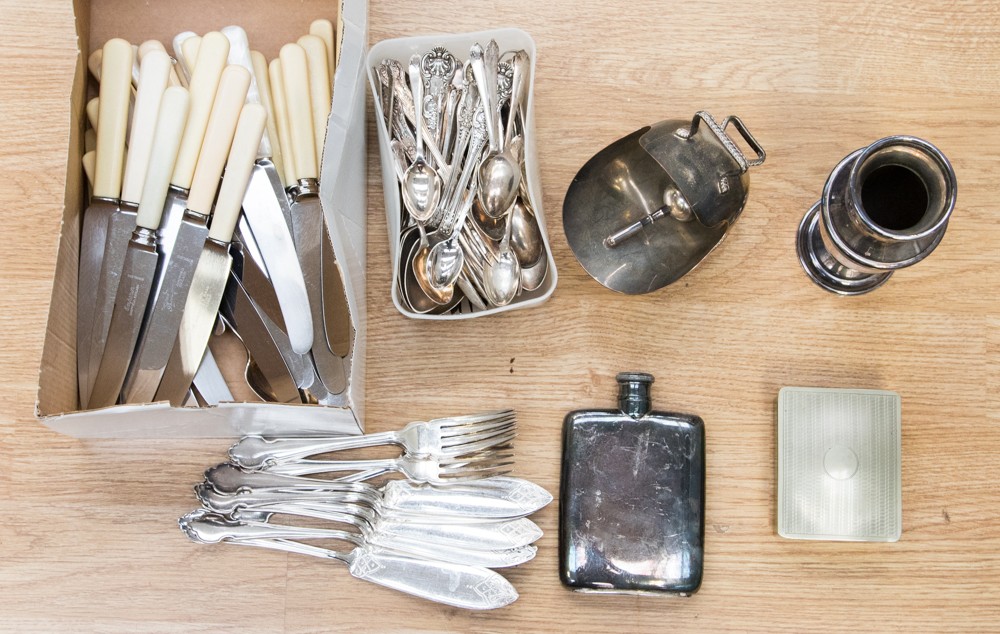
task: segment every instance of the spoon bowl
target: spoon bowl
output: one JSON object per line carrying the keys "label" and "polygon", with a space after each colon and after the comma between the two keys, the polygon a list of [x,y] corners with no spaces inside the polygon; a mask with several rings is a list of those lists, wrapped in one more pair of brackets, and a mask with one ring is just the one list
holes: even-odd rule
{"label": "spoon bowl", "polygon": [[502,249],[495,261],[490,264],[486,272],[485,285],[489,301],[496,306],[504,306],[510,303],[515,297],[520,286],[521,267],[513,250],[508,245],[507,249]]}
{"label": "spoon bowl", "polygon": [[402,190],[403,202],[412,217],[419,222],[425,222],[431,218],[437,209],[441,196],[442,182],[438,173],[425,162],[422,156],[418,156],[415,160],[407,169],[403,176]]}
{"label": "spoon bowl", "polygon": [[529,292],[540,288],[547,274],[548,257],[541,257],[533,266],[521,269],[520,281],[522,289]]}
{"label": "spoon bowl", "polygon": [[506,231],[506,223],[503,216],[496,218],[489,216],[485,211],[481,203],[477,197],[472,206],[471,213],[473,221],[479,230],[487,237],[495,242],[499,242],[503,237]]}
{"label": "spoon bowl", "polygon": [[483,212],[491,219],[501,218],[510,207],[517,195],[521,178],[521,170],[516,157],[508,144],[507,148],[497,153],[490,153],[481,164],[478,171],[479,183],[479,194]]}
{"label": "spoon bowl", "polygon": [[540,228],[530,208],[525,200],[517,198],[511,208],[508,221],[511,225],[511,245],[522,267],[531,267],[539,261],[544,251],[544,244]]}
{"label": "spoon bowl", "polygon": [[[431,248],[426,235],[422,233],[420,242],[414,245],[410,267],[421,292],[434,303],[438,305],[446,305],[453,299],[454,287],[437,288],[430,281],[428,264]],[[421,226],[419,231],[423,231]]]}

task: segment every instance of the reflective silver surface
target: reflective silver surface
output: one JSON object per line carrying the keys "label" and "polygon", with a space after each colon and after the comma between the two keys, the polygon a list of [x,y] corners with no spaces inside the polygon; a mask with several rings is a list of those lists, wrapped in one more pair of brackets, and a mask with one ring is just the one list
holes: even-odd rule
{"label": "reflective silver surface", "polygon": [[184,306],[177,337],[154,399],[170,401],[175,406],[181,405],[200,364],[215,322],[232,262],[227,243],[207,240],[198,262]]}
{"label": "reflective silver surface", "polygon": [[346,393],[347,379],[342,359],[331,352],[327,343],[323,305],[322,257],[324,234],[324,220],[322,207],[318,197],[318,185],[314,179],[302,179],[290,192],[293,199],[292,207],[293,235],[309,301],[313,330],[313,336],[310,354],[318,376],[327,392],[332,395],[345,394],[338,402],[346,406]]}
{"label": "reflective silver surface", "polygon": [[89,362],[88,374],[90,381],[87,392],[81,394],[81,401],[84,408],[91,408],[90,395],[94,388],[98,371],[102,361],[117,294],[118,286],[132,234],[135,229],[136,206],[130,203],[122,202],[108,219],[108,226],[100,275],[97,287],[93,314],[91,324]]}
{"label": "reflective silver surface", "polygon": [[507,580],[490,569],[438,561],[403,555],[373,546],[363,546],[346,553],[337,552],[288,540],[268,537],[265,531],[255,527],[241,528],[240,523],[204,512],[195,512],[180,519],[180,527],[192,540],[207,543],[225,541],[236,544],[275,549],[328,559],[335,559],[347,563],[352,576],[433,601],[465,609],[494,609],[508,605],[517,599],[517,593]]}
{"label": "reflective silver surface", "polygon": [[[668,120],[640,129],[618,140],[594,155],[580,170],[567,190],[563,210],[563,222],[568,242],[584,269],[606,288],[628,294],[648,293],[673,283],[696,267],[721,241],[738,218],[749,196],[749,169],[764,162],[764,151],[737,117],[727,117],[720,125],[706,112],[698,112],[692,120]],[[728,135],[730,125],[737,130],[746,144],[757,154],[749,160]]]}
{"label": "reflective silver surface", "polygon": [[843,295],[863,294],[881,286],[895,270],[913,265],[927,257],[942,240],[955,205],[957,194],[956,176],[947,158],[934,146],[925,140],[909,136],[893,136],[884,138],[847,156],[832,171],[824,187],[822,198],[804,216],[797,235],[797,251],[800,262],[811,279],[826,290]]}
{"label": "reflective silver surface", "polygon": [[293,348],[299,355],[308,352],[313,342],[313,332],[312,313],[309,308],[309,300],[302,271],[291,234],[285,221],[285,213],[291,214],[285,192],[269,159],[259,159],[254,166],[242,207],[244,216],[249,224],[281,309],[286,331]]}
{"label": "reflective silver surface", "polygon": [[[501,53],[495,40],[471,47],[469,60],[463,64],[448,51],[439,46],[410,61],[420,59],[424,89],[434,82],[436,93],[418,96],[422,106],[414,108],[413,81],[408,83],[399,60],[386,59],[375,68],[377,97],[381,106],[402,199],[397,270],[398,297],[406,310],[421,314],[467,314],[516,301],[522,291],[538,290],[546,277],[547,265],[535,266],[547,257],[545,241],[524,187],[524,108],[530,87],[531,61],[525,50]],[[417,131],[429,152],[424,160],[444,184],[433,215],[418,207],[415,214],[405,175],[417,159]],[[520,266],[532,266],[528,279],[530,289],[522,284]],[[510,241],[486,247],[478,242],[501,242],[510,230],[516,232]],[[488,290],[489,272],[495,269],[497,283]],[[470,223],[477,227],[471,235],[465,228]],[[475,192],[468,210],[469,193]]]}
{"label": "reflective silver surface", "polygon": [[78,387],[81,406],[85,407],[95,378],[91,371],[92,334],[97,296],[97,289],[101,279],[101,270],[104,257],[108,228],[108,220],[118,207],[118,200],[94,197],[84,214],[82,225],[78,279],[77,308],[77,361]]}
{"label": "reflective silver surface", "polygon": [[[208,217],[189,210],[178,212],[174,209],[169,224],[166,215],[159,229],[157,272],[137,346],[123,389],[123,400],[127,403],[152,402],[177,338],[186,301],[208,234]],[[168,206],[184,203],[178,197],[172,202],[168,199]],[[170,246],[163,243],[165,237]]]}
{"label": "reflective silver surface", "polygon": [[389,444],[403,447],[408,453],[444,456],[479,451],[511,442],[514,437],[515,419],[513,411],[506,411],[471,417],[441,419],[429,422],[412,422],[401,430],[351,437],[327,438],[283,438],[267,439],[256,436],[246,436],[229,449],[229,458],[237,465],[246,469],[258,469],[311,456],[340,450],[370,447]]}
{"label": "reflective silver surface", "polygon": [[154,279],[158,257],[156,246],[156,235],[154,231],[140,227],[134,231],[129,242],[116,294],[107,340],[88,405],[92,408],[108,407],[117,403],[139,334]]}

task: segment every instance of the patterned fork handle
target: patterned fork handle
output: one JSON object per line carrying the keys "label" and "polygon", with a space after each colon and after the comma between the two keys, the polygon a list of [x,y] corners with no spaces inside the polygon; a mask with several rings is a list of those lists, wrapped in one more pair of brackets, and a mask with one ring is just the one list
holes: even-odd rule
{"label": "patterned fork handle", "polygon": [[332,438],[284,438],[268,439],[258,436],[246,436],[229,448],[230,459],[244,469],[257,469],[310,456],[346,449],[363,448],[384,445],[403,446],[408,453],[424,455],[449,455],[457,453],[466,454],[508,442],[512,437],[517,419],[511,410],[487,414],[438,419],[428,422],[412,422],[400,430],[357,436],[343,436]]}
{"label": "patterned fork handle", "polygon": [[273,473],[287,475],[309,475],[321,473],[344,471],[368,471],[380,469],[399,471],[412,481],[441,484],[486,478],[509,473],[512,463],[512,454],[486,451],[476,456],[445,459],[415,458],[408,455],[393,459],[377,460],[312,461],[306,460],[276,465],[267,471]]}

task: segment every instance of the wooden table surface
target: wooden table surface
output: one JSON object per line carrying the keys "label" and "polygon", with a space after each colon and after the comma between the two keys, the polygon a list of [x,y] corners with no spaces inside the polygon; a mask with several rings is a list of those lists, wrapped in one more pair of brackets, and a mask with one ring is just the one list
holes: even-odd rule
{"label": "wooden table surface", "polygon": [[[520,413],[517,473],[558,491],[561,418],[572,408],[611,406],[617,371],[636,368],[656,374],[655,405],[704,417],[708,436],[705,584],[693,599],[578,596],[561,587],[557,573],[557,504],[535,516],[545,533],[537,559],[507,574],[522,596],[512,607],[491,613],[464,613],[355,581],[337,564],[253,549],[196,546],[181,536],[174,521],[194,505],[190,488],[204,468],[221,460],[228,441],[83,442],[53,434],[33,419],[33,404],[59,234],[76,40],[70,1],[0,0],[0,144],[6,156],[0,198],[0,502],[0,629],[15,631],[187,632],[191,630],[256,632],[355,631],[757,631],[822,632],[859,629],[909,632],[1000,631],[1000,320],[997,174],[1000,169],[1000,10],[995,3],[750,2],[592,2],[511,0],[499,3],[400,0],[370,3],[370,39],[515,25],[528,29],[538,44],[536,111],[546,217],[561,280],[553,298],[541,308],[461,323],[432,324],[406,320],[390,304],[387,242],[373,132],[370,122],[368,428],[390,430],[410,420],[510,406]],[[651,295],[624,298],[604,289],[586,275],[568,249],[560,221],[563,192],[581,164],[611,140],[660,119],[690,116],[699,109],[741,116],[769,153],[766,164],[753,171],[749,206],[722,248],[678,284]],[[782,385],[893,389],[902,396],[903,535],[895,544],[790,541],[775,535],[775,398]],[[958,205],[946,237],[933,256],[868,296],[846,299],[823,292],[805,277],[794,255],[795,228],[834,165],[851,151],[889,134],[912,134],[930,139],[952,159],[959,181]]]}

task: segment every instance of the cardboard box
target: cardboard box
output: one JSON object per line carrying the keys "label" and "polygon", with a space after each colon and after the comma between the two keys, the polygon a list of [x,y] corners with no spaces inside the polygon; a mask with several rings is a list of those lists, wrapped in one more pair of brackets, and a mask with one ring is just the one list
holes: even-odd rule
{"label": "cardboard box", "polygon": [[[391,292],[392,303],[400,313],[410,318],[432,320],[455,320],[479,317],[541,305],[551,297],[559,280],[547,233],[541,193],[541,182],[534,130],[533,91],[537,48],[529,34],[515,27],[470,33],[411,37],[380,41],[369,50],[367,62],[368,81],[373,95],[379,141],[391,263],[393,274]],[[393,59],[401,63],[405,70],[411,56],[418,53],[422,54],[436,46],[443,46],[464,63],[473,44],[478,43],[485,47],[491,39],[496,39],[501,51],[525,50],[530,58],[527,99],[523,106],[526,117],[525,152],[525,167],[527,187],[544,242],[547,273],[540,287],[533,291],[526,291],[507,306],[492,307],[468,313],[442,314],[420,313],[410,309],[400,297],[400,259],[404,257],[399,247],[403,204],[390,146],[391,135],[385,124],[385,115],[378,97],[378,79],[375,69],[384,60]]]}
{"label": "cardboard box", "polygon": [[[152,3],[135,3],[112,0],[74,0],[74,6],[80,51],[70,105],[74,124],[69,138],[65,203],[53,291],[40,370],[36,415],[43,424],[59,432],[82,438],[115,437],[227,437],[245,433],[284,434],[354,434],[363,433],[366,317],[365,294],[366,233],[365,64],[367,36],[367,4],[365,0],[342,0],[338,4],[318,0],[224,1],[209,3],[186,0]],[[85,106],[91,86],[86,65],[88,54],[112,37],[122,37],[136,44],[155,37],[170,49],[173,36],[187,29],[202,34],[234,23],[246,29],[252,47],[273,60],[281,46],[308,32],[310,21],[324,17],[338,24],[339,58],[320,180],[324,214],[341,271],[355,333],[348,385],[349,408],[251,402],[224,404],[208,408],[173,408],[167,403],[119,406],[79,412],[76,365],[76,304],[81,216],[87,205],[81,162],[85,123]]]}

